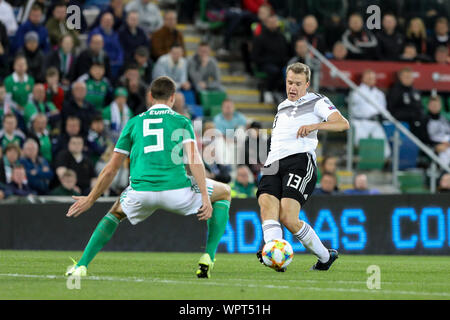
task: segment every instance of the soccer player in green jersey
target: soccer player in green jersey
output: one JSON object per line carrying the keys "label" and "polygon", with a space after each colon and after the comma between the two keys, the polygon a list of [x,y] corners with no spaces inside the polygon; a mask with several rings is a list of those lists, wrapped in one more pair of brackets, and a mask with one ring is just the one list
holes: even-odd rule
{"label": "soccer player in green jersey", "polygon": [[[76,217],[89,209],[110,185],[123,162],[129,155],[130,159],[130,184],[96,228],[80,260],[65,275],[86,276],[88,265],[113,235],[120,221],[126,218],[134,225],[146,219],[159,207],[183,215],[197,214],[198,219],[207,221],[208,231],[206,251],[200,258],[197,273],[198,278],[209,278],[214,264],[216,250],[228,222],[231,197],[229,186],[206,178],[204,165],[196,144],[192,125],[188,119],[172,110],[175,99],[176,83],[168,77],[162,76],[152,82],[148,95],[152,105],[147,111],[136,116],[128,121],[116,144],[112,158],[100,174],[94,187],[88,196],[73,197],[76,201],[67,212],[67,217]],[[193,177],[188,176],[183,161],[185,155]]]}

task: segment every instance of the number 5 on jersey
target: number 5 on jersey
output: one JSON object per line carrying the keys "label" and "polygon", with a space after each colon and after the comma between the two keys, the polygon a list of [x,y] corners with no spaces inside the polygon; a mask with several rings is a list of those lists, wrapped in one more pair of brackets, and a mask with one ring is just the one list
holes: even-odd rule
{"label": "number 5 on jersey", "polygon": [[143,136],[145,137],[154,135],[155,137],[156,135],[156,144],[147,146],[144,147],[144,153],[147,153],[160,151],[164,150],[164,133],[163,128],[157,129],[150,129],[151,124],[162,123],[164,119],[160,118],[156,118],[154,119],[144,119],[143,124]]}

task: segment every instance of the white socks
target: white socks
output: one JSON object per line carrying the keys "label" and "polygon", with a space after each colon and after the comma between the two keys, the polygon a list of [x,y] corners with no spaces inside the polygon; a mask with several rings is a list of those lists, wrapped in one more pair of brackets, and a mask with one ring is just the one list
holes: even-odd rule
{"label": "white socks", "polygon": [[264,220],[262,224],[263,233],[264,237],[264,242],[266,243],[272,240],[277,239],[282,239],[282,231],[281,226],[279,222],[275,220]]}
{"label": "white socks", "polygon": [[293,235],[302,243],[303,246],[307,248],[319,258],[320,262],[324,263],[328,262],[330,257],[329,252],[324,246],[315,232],[307,223],[303,221],[303,225],[301,229]]}

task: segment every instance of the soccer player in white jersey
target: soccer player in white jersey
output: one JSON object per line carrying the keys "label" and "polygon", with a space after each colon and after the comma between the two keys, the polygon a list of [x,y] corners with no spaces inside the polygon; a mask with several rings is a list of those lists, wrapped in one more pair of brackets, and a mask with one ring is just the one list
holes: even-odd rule
{"label": "soccer player in white jersey", "polygon": [[[197,214],[199,220],[207,220],[208,232],[205,254],[201,256],[197,273],[198,278],[209,278],[214,264],[216,251],[229,219],[230,195],[231,191],[229,186],[206,178],[202,158],[197,149],[193,127],[189,119],[172,110],[175,101],[176,85],[172,79],[163,76],[156,79],[151,84],[148,97],[152,103],[152,107],[128,121],[116,144],[112,158],[101,172],[93,189],[87,197],[73,197],[76,201],[68,210],[67,216],[76,217],[88,210],[110,185],[125,159],[130,156],[130,184],[103,219],[99,223],[91,237],[81,258],[65,275],[86,276],[87,266],[114,234],[121,220],[126,218],[134,225],[146,219],[160,208],[183,215]],[[186,156],[193,179],[187,175],[183,160]]]}
{"label": "soccer player in white jersey", "polygon": [[[282,239],[281,223],[307,248],[318,257],[318,262],[311,268],[315,270],[328,270],[333,262],[337,259],[339,253],[335,250],[325,248],[315,232],[305,221],[299,220],[299,211],[312,193],[316,183],[317,175],[315,150],[318,144],[317,135],[318,130],[333,131],[343,131],[349,129],[349,124],[327,97],[307,91],[309,87],[311,71],[307,65],[300,63],[295,63],[288,66],[286,73],[286,87],[287,99],[279,104],[277,113],[274,120],[269,154],[262,172],[263,175],[258,186],[257,196],[260,209],[265,244],[274,239]],[[262,262],[261,251],[257,251],[257,257]],[[285,268],[277,271],[285,272]]]}

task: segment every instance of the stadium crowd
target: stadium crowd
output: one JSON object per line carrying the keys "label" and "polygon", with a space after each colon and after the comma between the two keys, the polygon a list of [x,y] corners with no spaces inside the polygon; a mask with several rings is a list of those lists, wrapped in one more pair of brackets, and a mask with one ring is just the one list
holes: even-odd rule
{"label": "stadium crowd", "polygon": [[[178,22],[193,23],[202,3],[206,3],[206,20],[211,23],[222,22],[223,45],[217,52],[218,56],[229,56],[233,49],[233,38],[240,34],[245,40],[240,47],[240,56],[249,75],[264,72],[265,101],[276,102],[282,97],[286,64],[296,62],[315,63],[306,46],[306,40],[331,59],[399,61],[450,64],[449,1],[429,0],[390,1],[338,0],[295,1],[239,0],[180,1],[124,0],[0,0],[0,199],[13,195],[86,195],[112,154],[114,145],[129,118],[146,110],[146,89],[154,77],[165,75],[174,78],[178,89],[174,110],[194,120],[204,118],[198,95],[203,90],[224,91],[217,59],[212,54],[209,42],[201,42],[193,56],[187,56],[183,33]],[[373,70],[365,71],[360,86],[390,111],[399,120],[408,122],[413,133],[434,147],[441,158],[450,164],[450,120],[441,116],[441,109],[449,110],[448,99],[443,102],[436,94],[429,100],[428,113],[423,112],[419,93],[414,87],[413,70],[406,68],[399,72],[399,81],[386,95],[377,88]],[[260,140],[261,123],[252,121],[236,110],[232,100],[226,99],[222,105],[222,112],[203,124],[203,133],[212,128],[224,134],[227,129],[245,128],[248,134],[245,146],[245,164],[232,167],[223,163],[211,161],[206,164],[209,177],[232,184],[234,197],[250,197],[255,195],[255,186],[263,160],[251,159],[250,147],[269,143],[250,143],[249,139]],[[349,105],[357,115],[354,124],[358,140],[369,134],[387,140],[379,126],[380,114],[350,94]],[[89,26],[82,14],[80,29],[69,29],[67,9],[71,5],[100,8],[100,13]],[[364,21],[365,8],[372,4],[379,5],[383,14],[381,30],[367,30]],[[331,194],[338,193],[334,171],[323,168],[317,193]],[[108,191],[108,195],[118,195],[128,184],[129,169],[125,163]],[[370,194],[378,192],[368,188],[366,175],[359,174],[354,177],[354,189],[345,193]],[[226,148],[226,139],[209,139],[204,135],[202,147]],[[442,175],[439,189],[449,191],[449,175]],[[389,158],[391,151],[386,143],[385,158]]]}

